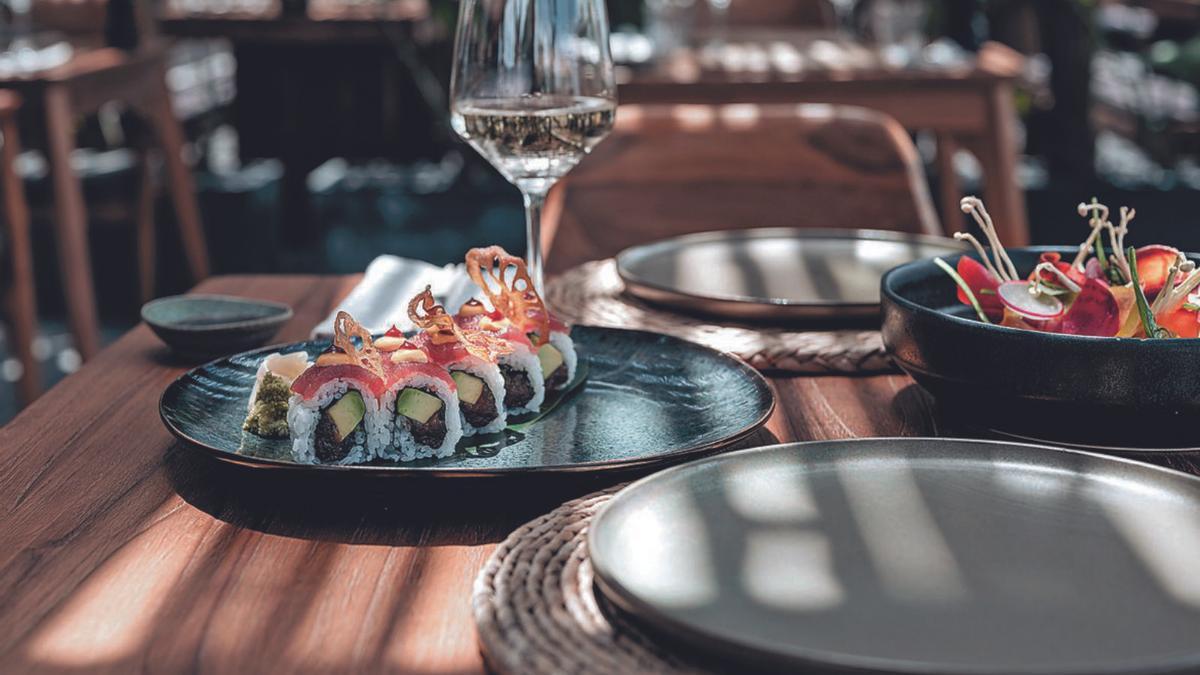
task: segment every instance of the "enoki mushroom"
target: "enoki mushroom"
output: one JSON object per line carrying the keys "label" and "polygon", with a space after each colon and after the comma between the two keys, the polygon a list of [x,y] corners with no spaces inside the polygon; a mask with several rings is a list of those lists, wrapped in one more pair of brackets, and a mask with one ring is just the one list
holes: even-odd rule
{"label": "enoki mushroom", "polygon": [[967,241],[974,246],[986,268],[998,279],[1002,281],[1018,281],[1019,277],[1014,264],[1009,257],[1000,240],[991,218],[981,200],[973,196],[969,196],[962,199],[960,203],[962,211],[971,215],[979,226],[988,240],[994,261],[989,259],[983,246],[972,234],[964,232],[955,233],[954,238]]}

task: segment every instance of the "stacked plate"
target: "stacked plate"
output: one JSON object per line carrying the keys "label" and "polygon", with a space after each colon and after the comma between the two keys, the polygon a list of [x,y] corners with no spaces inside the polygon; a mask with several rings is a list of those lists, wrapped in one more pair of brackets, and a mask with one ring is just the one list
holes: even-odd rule
{"label": "stacked plate", "polygon": [[959,254],[964,250],[959,241],[942,237],[871,230],[844,230],[767,228],[696,233],[628,249],[617,256],[618,271],[629,293],[643,300],[686,312],[740,320],[767,321],[877,319],[880,308],[880,277],[893,267],[925,258]]}
{"label": "stacked plate", "polygon": [[588,543],[599,591],[639,624],[689,653],[709,655],[735,672],[750,667],[916,673],[1123,673],[1196,672],[1200,658],[1200,479],[1152,466],[1106,456],[1027,445],[946,439],[872,439],[777,446],[732,453],[663,471],[623,489],[592,521]]}

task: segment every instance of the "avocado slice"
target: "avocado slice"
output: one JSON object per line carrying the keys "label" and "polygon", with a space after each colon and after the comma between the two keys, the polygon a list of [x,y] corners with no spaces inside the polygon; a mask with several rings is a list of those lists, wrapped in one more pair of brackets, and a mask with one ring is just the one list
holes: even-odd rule
{"label": "avocado slice", "polygon": [[538,358],[541,365],[544,379],[548,379],[564,362],[562,353],[555,347],[549,343],[541,346],[538,351]]}
{"label": "avocado slice", "polygon": [[442,408],[443,404],[441,399],[418,389],[409,387],[402,390],[396,401],[395,407],[397,414],[407,417],[421,424],[425,423]]}
{"label": "avocado slice", "polygon": [[450,374],[457,386],[457,392],[459,400],[469,405],[476,403],[481,395],[483,390],[484,383],[481,379],[477,377],[462,371],[452,371]]}
{"label": "avocado slice", "polygon": [[334,423],[339,444],[352,433],[362,421],[365,415],[365,405],[360,392],[353,390],[349,390],[337,401],[331,405],[325,412]]}

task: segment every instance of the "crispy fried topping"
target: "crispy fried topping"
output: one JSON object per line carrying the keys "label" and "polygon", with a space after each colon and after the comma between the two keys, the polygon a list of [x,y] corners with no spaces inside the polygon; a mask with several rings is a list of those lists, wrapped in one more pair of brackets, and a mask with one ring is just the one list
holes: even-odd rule
{"label": "crispy fried topping", "polygon": [[513,352],[513,348],[501,338],[485,331],[460,328],[444,307],[436,303],[431,291],[431,287],[427,286],[425,290],[414,297],[409,303],[408,314],[414,325],[426,332],[433,344],[440,345],[458,342],[473,356],[494,362],[499,356]]}
{"label": "crispy fried topping", "polygon": [[494,308],[527,333],[536,333],[538,338],[537,346],[545,344],[550,334],[549,313],[529,276],[524,260],[510,254],[498,245],[485,248],[471,249],[466,256],[466,266],[471,279],[482,289]]}
{"label": "crispy fried topping", "polygon": [[[381,357],[374,345],[370,332],[358,323],[348,312],[340,311],[337,315],[334,322],[334,331],[333,346],[345,353],[352,363],[360,366],[382,377]],[[355,344],[355,337],[360,341]]]}

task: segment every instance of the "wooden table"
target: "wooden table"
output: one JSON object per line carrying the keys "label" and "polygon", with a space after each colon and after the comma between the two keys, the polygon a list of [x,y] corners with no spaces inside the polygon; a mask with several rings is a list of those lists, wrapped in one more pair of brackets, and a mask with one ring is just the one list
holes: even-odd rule
{"label": "wooden table", "polygon": [[822,103],[856,105],[879,110],[894,117],[909,130],[930,130],[937,135],[940,182],[940,211],[946,228],[956,232],[963,217],[958,207],[961,193],[951,159],[961,146],[974,152],[982,164],[985,181],[984,198],[1006,244],[1020,246],[1030,242],[1024,200],[1016,175],[1019,150],[1012,90],[1024,62],[1017,52],[997,43],[987,43],[974,58],[960,64],[934,67],[890,67],[883,62],[880,52],[827,33],[784,31],[735,33],[723,51],[684,49],[651,66],[620,70],[618,96],[621,103]]}
{"label": "wooden table", "polygon": [[[568,498],[617,480],[480,483],[312,480],[220,465],[176,444],[158,419],[156,403],[166,385],[184,370],[141,324],[0,429],[0,662],[5,672],[93,673],[137,670],[231,672],[340,670],[418,673],[476,673],[482,670],[469,608],[473,577],[497,543],[517,526]],[[940,431],[928,398],[904,375],[774,378],[779,407],[762,438],[784,441],[870,436],[929,435]],[[354,284],[354,277],[259,276],[210,278],[196,290],[258,297],[291,303],[297,313],[278,339],[300,340]]]}

